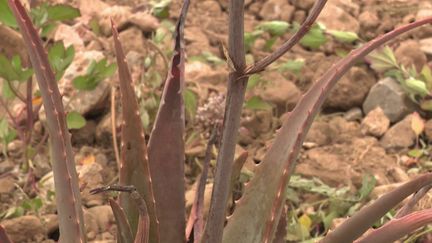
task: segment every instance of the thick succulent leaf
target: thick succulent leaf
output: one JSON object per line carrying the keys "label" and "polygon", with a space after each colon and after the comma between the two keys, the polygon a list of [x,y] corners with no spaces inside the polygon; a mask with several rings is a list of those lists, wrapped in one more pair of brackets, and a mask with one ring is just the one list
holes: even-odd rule
{"label": "thick succulent leaf", "polygon": [[154,192],[157,208],[157,214],[160,224],[161,238],[161,242],[185,242],[185,214],[184,161],[185,157],[184,152],[184,126],[185,122],[183,94],[184,78],[184,36],[183,32],[186,15],[189,5],[189,1],[185,0],[183,4],[182,11],[176,26],[174,52],[171,62],[170,71],[166,80],[159,108],[151,134],[148,145],[148,156]]}
{"label": "thick succulent leaf", "polygon": [[273,237],[278,222],[280,217],[286,192],[286,188],[291,174],[295,167],[295,162],[305,136],[312,122],[314,117],[323,103],[330,90],[341,77],[359,60],[382,44],[411,29],[432,22],[432,16],[398,28],[369,42],[356,50],[352,51],[349,55],[332,66],[314,85],[299,102],[295,108],[290,114],[279,131],[273,144],[257,169],[255,175],[247,185],[243,196],[239,201],[234,212],[225,229],[223,237],[223,242],[243,242],[247,243],[260,242],[270,242]]}
{"label": "thick succulent leaf", "polygon": [[189,217],[186,228],[186,236],[187,242],[190,242],[190,237],[193,229],[194,237],[194,242],[198,242],[200,241],[204,226],[204,214],[203,212],[204,198],[209,166],[212,156],[212,152],[213,146],[216,142],[217,128],[215,127],[209,140],[207,144],[203,166],[201,174],[197,183],[197,187],[195,196],[194,200]]}
{"label": "thick succulent leaf", "polygon": [[432,184],[432,173],[428,173],[406,183],[379,198],[371,204],[363,208],[343,223],[333,231],[328,234],[322,241],[322,243],[352,242],[359,237],[371,227],[376,222],[395,206],[410,195],[422,189],[423,188]]}
{"label": "thick succulent leaf", "polygon": [[60,242],[86,242],[85,233],[80,194],[78,183],[78,178],[75,166],[70,139],[70,135],[67,129],[66,124],[65,114],[60,93],[56,81],[55,76],[48,61],[47,54],[43,48],[43,45],[24,8],[18,0],[9,0],[8,2],[16,18],[22,33],[23,37],[32,65],[34,69],[42,96],[47,119],[47,126],[50,138],[52,166],[53,168],[56,196],[57,208],[59,217],[60,237]]}
{"label": "thick succulent leaf", "polygon": [[128,221],[126,215],[123,210],[118,203],[114,200],[110,199],[109,201],[116,223],[117,227],[118,237],[119,237],[121,242],[133,242],[134,238]]}
{"label": "thick succulent leaf", "polygon": [[404,236],[424,226],[428,225],[432,223],[432,209],[428,209],[417,212],[412,213],[401,218],[396,219],[392,220],[383,226],[375,230],[368,234],[364,237],[354,242],[356,243],[381,242],[395,242]]}
{"label": "thick succulent leaf", "polygon": [[283,209],[283,211],[278,224],[275,236],[272,242],[275,243],[284,243],[287,241],[285,240],[287,233],[287,223],[288,225],[287,218],[287,206],[285,205]]}
{"label": "thick succulent leaf", "polygon": [[[120,177],[119,179],[120,185],[126,186],[133,185],[144,199],[146,203],[150,219],[150,242],[159,242],[159,225],[156,214],[156,207],[152,187],[152,181],[150,177],[150,171],[147,159],[147,149],[145,141],[145,137],[138,108],[138,104],[132,84],[132,80],[121,44],[118,37],[118,33],[113,23],[113,28],[112,28],[116,54],[120,83],[121,100],[123,121],[121,135],[121,156]],[[119,203],[127,215],[133,234],[137,231],[139,220],[139,210],[137,206],[127,193],[122,192],[119,197]]]}
{"label": "thick succulent leaf", "polygon": [[5,243],[12,243],[12,242],[8,236],[4,228],[0,225],[0,242]]}
{"label": "thick succulent leaf", "polygon": [[149,233],[150,219],[148,213],[147,207],[145,202],[141,195],[135,191],[130,194],[132,200],[133,198],[139,210],[139,221],[134,243],[148,243],[149,241]]}

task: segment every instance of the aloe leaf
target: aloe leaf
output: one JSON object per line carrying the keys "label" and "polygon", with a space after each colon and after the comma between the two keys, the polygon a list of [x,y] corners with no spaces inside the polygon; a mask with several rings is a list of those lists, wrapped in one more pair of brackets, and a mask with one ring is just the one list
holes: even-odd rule
{"label": "aloe leaf", "polygon": [[425,226],[432,223],[432,208],[412,213],[401,218],[391,220],[390,222],[366,235],[366,236],[354,242],[357,243],[380,242],[395,242],[399,239],[421,227]]}
{"label": "aloe leaf", "polygon": [[322,243],[351,242],[359,237],[390,210],[407,197],[426,186],[430,185],[432,182],[432,172],[421,176],[406,183],[381,197],[368,206],[363,208],[326,236],[322,241]]}
{"label": "aloe leaf", "polygon": [[24,42],[37,78],[38,83],[42,96],[47,119],[47,126],[50,138],[50,142],[52,155],[52,165],[53,169],[55,186],[57,207],[59,217],[60,239],[61,242],[86,242],[83,215],[82,213],[80,193],[78,183],[78,178],[75,166],[70,139],[70,135],[67,129],[65,115],[61,97],[54,74],[49,63],[46,51],[43,48],[42,42],[36,30],[33,26],[24,8],[18,0],[9,0],[8,3],[14,14],[23,36]]}
{"label": "aloe leaf", "polygon": [[123,210],[118,203],[114,200],[110,199],[109,202],[116,222],[117,228],[118,236],[121,240],[121,242],[133,242],[134,238],[128,221],[126,216]]}
{"label": "aloe leaf", "polygon": [[189,217],[186,228],[186,238],[189,243],[190,237],[193,229],[194,237],[194,242],[198,242],[200,241],[204,226],[204,214],[203,210],[206,185],[208,175],[208,171],[210,163],[212,156],[212,152],[213,146],[216,142],[217,132],[216,126],[213,130],[206,147],[205,155],[202,171],[197,184],[196,192],[194,200]]}
{"label": "aloe leaf", "polygon": [[284,243],[287,241],[285,240],[287,233],[287,228],[288,224],[287,219],[287,206],[285,205],[280,219],[278,224],[274,239],[273,239],[272,243]]}
{"label": "aloe leaf", "polygon": [[[138,192],[144,199],[147,205],[150,221],[150,242],[159,242],[159,225],[156,214],[156,207],[153,192],[149,166],[147,159],[147,150],[144,133],[139,112],[138,103],[132,85],[132,79],[118,35],[115,25],[112,22],[113,37],[118,67],[119,77],[123,120],[121,134],[121,161],[119,183],[123,186],[127,186],[131,185],[135,186]],[[139,210],[137,206],[127,193],[121,192],[119,198],[119,203],[127,215],[133,234],[137,231],[139,220]]]}
{"label": "aloe leaf", "polygon": [[185,113],[183,96],[184,76],[184,25],[189,5],[189,0],[184,0],[182,10],[175,29],[175,36],[174,53],[171,61],[169,74],[165,83],[164,90],[161,99],[160,105],[150,137],[148,145],[148,156],[154,192],[157,208],[157,214],[160,224],[161,238],[161,242],[185,242],[185,198],[184,164],[185,156],[183,135],[184,137]]}
{"label": "aloe leaf", "polygon": [[[243,196],[237,204],[236,208],[225,229],[222,242],[243,242],[247,243],[260,242],[271,242],[282,210],[286,192],[286,188],[291,174],[295,167],[295,162],[305,136],[313,120],[331,89],[336,83],[354,64],[380,45],[413,28],[432,22],[432,16],[398,28],[369,42],[363,46],[352,52],[332,66],[314,85],[304,96],[290,114],[279,131],[272,146],[257,169],[254,177],[246,186]],[[337,242],[350,242],[341,240]]]}
{"label": "aloe leaf", "polygon": [[149,241],[149,236],[150,220],[146,204],[144,200],[141,196],[140,194],[135,191],[132,191],[130,195],[130,196],[135,202],[139,210],[139,222],[135,238],[134,243],[148,243]]}
{"label": "aloe leaf", "polygon": [[0,225],[0,242],[5,243],[12,243],[12,242],[8,236],[4,228],[2,228],[4,227]]}

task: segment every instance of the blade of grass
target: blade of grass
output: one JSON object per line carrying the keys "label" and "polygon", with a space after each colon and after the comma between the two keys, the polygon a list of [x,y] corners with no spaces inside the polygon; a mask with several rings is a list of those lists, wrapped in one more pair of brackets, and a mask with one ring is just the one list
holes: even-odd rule
{"label": "blade of grass", "polygon": [[18,0],[9,0],[8,3],[14,14],[21,31],[32,65],[34,69],[42,96],[47,119],[47,126],[50,137],[50,141],[52,156],[52,164],[54,177],[57,207],[59,217],[60,237],[60,241],[65,242],[86,242],[83,215],[81,205],[81,200],[78,182],[78,178],[73,157],[70,136],[66,126],[65,114],[60,93],[58,89],[54,74],[49,64],[47,56],[37,32],[33,25],[24,8]]}
{"label": "blade of grass", "polygon": [[[121,134],[121,155],[120,176],[119,181],[121,186],[135,186],[140,194],[145,200],[149,212],[150,222],[150,242],[159,242],[159,224],[156,213],[156,206],[153,192],[149,166],[147,159],[147,149],[145,141],[145,137],[139,112],[138,103],[132,85],[132,80],[121,44],[118,37],[118,33],[113,22],[112,28],[119,74],[123,120]],[[127,193],[120,193],[119,200],[120,205],[127,215],[133,234],[136,234],[139,221],[139,209]]]}
{"label": "blade of grass", "polygon": [[185,158],[184,143],[184,130],[185,122],[183,94],[184,78],[184,61],[185,57],[184,44],[184,26],[189,5],[189,0],[185,0],[175,29],[175,33],[174,53],[170,65],[170,70],[166,80],[159,108],[156,117],[153,129],[150,136],[148,146],[148,156],[156,205],[158,219],[160,223],[161,238],[161,242],[181,243],[185,241],[185,226],[186,228],[184,165]]}
{"label": "blade of grass", "polygon": [[244,33],[244,0],[231,0],[229,3],[229,21],[228,60],[231,60],[236,70],[232,70],[229,75],[228,86],[222,136],[219,153],[217,160],[215,176],[209,213],[201,243],[221,243],[226,213],[226,207],[230,190],[230,180],[232,173],[234,158],[241,113],[243,105],[248,79],[247,77],[242,77],[245,66]]}
{"label": "blade of grass", "polygon": [[[332,66],[307,92],[287,118],[278,133],[273,144],[256,170],[255,175],[247,185],[243,196],[239,201],[236,208],[225,229],[223,242],[243,242],[247,243],[260,242],[268,243],[272,240],[282,210],[286,192],[286,188],[291,174],[295,167],[295,162],[306,134],[313,120],[331,89],[336,83],[353,65],[379,46],[409,30],[432,22],[432,16],[398,28],[369,42],[363,46],[351,52],[344,58]],[[350,242],[341,240],[336,242]]]}
{"label": "blade of grass", "polygon": [[356,243],[381,242],[395,242],[399,239],[417,229],[432,223],[432,209],[428,209],[409,214],[400,218],[392,220],[383,226],[375,230],[368,234],[364,237],[354,242]]}

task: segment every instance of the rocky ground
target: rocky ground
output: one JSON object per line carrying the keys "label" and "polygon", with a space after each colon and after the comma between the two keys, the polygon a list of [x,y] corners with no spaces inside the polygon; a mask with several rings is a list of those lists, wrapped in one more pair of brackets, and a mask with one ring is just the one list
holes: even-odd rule
{"label": "rocky ground", "polygon": [[[72,78],[83,72],[91,59],[106,57],[113,61],[113,51],[109,17],[113,17],[120,29],[120,38],[126,51],[143,111],[142,118],[148,132],[151,128],[158,98],[161,92],[161,83],[167,71],[163,56],[169,56],[172,44],[169,30],[179,14],[180,0],[173,0],[169,7],[169,18],[156,18],[149,12],[151,6],[141,1],[86,1],[74,0],[69,3],[80,9],[82,16],[71,22],[60,24],[51,38],[75,47],[75,58],[60,83],[67,111],[77,111],[88,120],[83,128],[72,130],[72,141],[76,155],[77,170],[80,176],[88,237],[91,242],[115,242],[115,225],[106,195],[90,195],[89,190],[98,186],[115,183],[117,179],[117,165],[113,149],[111,122],[111,82],[117,82],[116,75],[105,80],[93,90],[86,92],[73,90],[71,83]],[[295,172],[308,180],[319,179],[331,189],[347,188],[353,194],[361,187],[365,175],[374,175],[377,184],[368,199],[373,199],[400,184],[431,168],[430,147],[432,140],[432,114],[421,109],[398,82],[374,71],[367,62],[361,62],[350,70],[338,83],[325,103],[322,111],[313,124],[306,139]],[[329,29],[354,32],[360,37],[357,42],[350,44],[328,41],[316,50],[297,45],[278,62],[259,75],[259,84],[249,90],[245,98],[258,97],[272,109],[246,109],[242,116],[238,147],[238,154],[245,150],[250,154],[245,165],[245,178],[253,172],[255,165],[260,162],[285,116],[294,106],[304,92],[339,58],[340,54],[395,27],[432,14],[432,3],[428,0],[330,0],[318,20]],[[198,164],[203,158],[206,140],[213,121],[221,120],[228,70],[224,63],[221,45],[227,45],[227,0],[201,0],[192,2],[186,26],[186,40],[187,54],[186,75],[187,89],[196,97],[197,105],[190,105],[187,119],[186,152],[187,189],[190,189],[200,171]],[[14,242],[54,242],[58,236],[58,226],[53,196],[53,181],[46,143],[41,144],[31,162],[31,171],[23,156],[23,142],[15,139],[4,148],[8,155],[0,154],[0,212],[4,212],[0,221]],[[263,21],[280,20],[291,22],[303,22],[314,1],[310,0],[246,0],[245,30],[250,33]],[[425,64],[432,68],[432,26],[426,26],[389,43],[398,61],[407,66],[414,66],[419,72]],[[332,196],[304,189],[294,192],[299,201],[295,202],[297,216],[311,215],[330,210],[328,204],[319,209],[313,206],[315,202]],[[0,35],[9,37],[0,39],[0,51],[6,53],[22,53],[23,47],[19,35],[0,26]],[[264,35],[254,42],[248,53],[248,62],[259,59],[269,53],[266,43],[272,36]],[[288,60],[305,60],[300,72],[282,71],[277,67]],[[34,141],[40,141],[44,133],[42,123],[44,116],[42,110],[34,127]],[[319,226],[323,222],[312,220],[318,225],[307,227],[308,238],[323,233]],[[289,37],[291,33],[287,33],[275,40],[272,50]],[[120,129],[120,106],[115,102],[117,130]],[[148,42],[162,33],[167,34],[155,46]],[[430,207],[431,197],[426,197],[419,206]],[[23,108],[22,103],[10,104],[17,113]],[[295,242],[302,240],[293,231],[289,239]],[[193,194],[190,190],[187,195],[188,204],[192,201]],[[425,125],[420,131],[416,130],[418,122]],[[95,22],[99,28],[96,35],[92,26]],[[150,56],[152,64],[147,65]]]}

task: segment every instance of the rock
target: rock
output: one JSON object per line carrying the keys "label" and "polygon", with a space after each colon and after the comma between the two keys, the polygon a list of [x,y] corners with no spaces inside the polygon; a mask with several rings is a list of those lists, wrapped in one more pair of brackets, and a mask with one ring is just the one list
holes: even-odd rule
{"label": "rock", "polygon": [[[145,43],[145,39],[141,30],[135,27],[131,27],[119,33],[119,38],[121,43],[124,50],[125,55],[132,51],[140,53],[144,53],[146,52],[144,44]],[[109,42],[110,44],[111,49],[114,53],[114,44],[111,37]]]}
{"label": "rock", "polygon": [[64,46],[67,47],[71,45],[73,45],[76,53],[79,50],[83,50],[84,48],[84,43],[83,39],[80,35],[80,34],[76,29],[74,26],[72,26],[64,24],[59,24],[56,28],[54,36],[54,40],[57,41],[63,41]]}
{"label": "rock", "polygon": [[111,207],[108,205],[103,205],[99,206],[96,206],[88,209],[87,212],[88,213],[93,215],[96,222],[98,226],[99,230],[98,232],[105,232],[109,230],[110,226],[111,226],[116,223],[115,222],[115,221]]}
{"label": "rock", "polygon": [[81,184],[85,186],[83,191],[81,191],[82,199],[83,204],[87,206],[87,207],[98,206],[103,204],[103,194],[93,194],[95,195],[89,193],[90,190],[104,185],[104,182],[102,177],[102,173],[103,167],[99,164],[95,162],[89,164],[85,164],[80,167],[78,167],[77,171],[79,175],[79,180]]}
{"label": "rock", "polygon": [[358,67],[354,67],[349,70],[347,74],[345,75],[336,83],[335,87],[331,90],[330,94],[325,102],[324,107],[329,108],[340,109],[347,110],[353,107],[361,105],[366,97],[371,87],[374,85],[375,81],[373,77],[367,73],[364,69]]}
{"label": "rock", "polygon": [[7,176],[0,178],[0,194],[4,194],[11,193],[14,191],[15,187],[16,179],[15,179],[11,176]]}
{"label": "rock", "polygon": [[358,18],[359,20],[360,25],[363,31],[368,32],[366,31],[371,31],[376,30],[376,29],[379,25],[380,22],[378,17],[375,12],[374,12],[367,10],[360,14]]}
{"label": "rock", "polygon": [[286,0],[269,0],[264,3],[259,14],[259,16],[265,20],[280,20],[289,22],[290,21],[295,10],[295,9],[292,5],[288,4],[287,4]]}
{"label": "rock", "polygon": [[431,141],[432,143],[432,119],[430,119],[426,121],[424,130],[426,137],[430,143]]}
{"label": "rock", "polygon": [[380,107],[376,107],[375,109],[368,113],[361,123],[361,132],[365,135],[370,135],[378,138],[382,136],[388,129],[390,125],[390,121],[385,115],[383,111]]}
{"label": "rock", "polygon": [[96,115],[103,111],[107,107],[109,94],[110,94],[111,86],[108,80],[102,80],[97,86],[94,90],[88,91],[77,91],[77,94],[70,100],[69,104],[66,108],[66,110],[71,111],[75,111],[79,113],[84,116],[89,115]]}
{"label": "rock", "polygon": [[416,135],[411,127],[411,123],[412,115],[408,115],[401,121],[392,126],[384,135],[381,139],[380,143],[385,149],[392,150],[397,151],[395,150],[405,149],[413,145],[414,145],[416,139]]}
{"label": "rock", "polygon": [[290,2],[296,7],[301,9],[304,10],[309,10],[313,5],[315,1],[313,0],[291,0]]}
{"label": "rock", "polygon": [[[103,195],[101,194],[91,195],[89,192],[90,190],[104,185],[102,174],[103,167],[99,164],[95,162],[90,163],[75,167],[79,176],[79,181],[80,187],[84,188],[81,192],[82,200],[83,204],[89,207],[92,206],[102,205],[103,201]],[[51,172],[42,177],[40,181],[41,186],[40,189],[40,197],[46,197],[49,190],[50,191],[55,191],[53,173]]]}
{"label": "rock", "polygon": [[296,10],[294,13],[292,18],[294,22],[303,23],[306,18],[306,12],[303,10]]}
{"label": "rock", "polygon": [[353,108],[352,108],[346,112],[345,113],[343,117],[348,121],[360,121],[363,117],[363,113],[361,109],[362,108],[355,107]]}
{"label": "rock", "polygon": [[159,20],[155,17],[149,13],[141,11],[141,12],[134,13],[129,19],[129,22],[133,24],[138,27],[141,31],[146,32],[152,32],[156,30],[159,26]]}
{"label": "rock", "polygon": [[33,160],[33,165],[34,169],[33,172],[36,178],[41,178],[52,170],[48,153],[48,148],[41,148],[37,154],[35,156]]}
{"label": "rock", "polygon": [[[93,61],[98,61],[104,58],[103,52],[97,51],[84,51],[82,52],[77,52],[73,61],[66,71],[62,79],[59,84],[59,88],[63,96],[63,100],[66,105],[65,110],[66,112],[75,111],[83,115],[93,114],[102,110],[107,106],[106,101],[111,90],[110,83],[106,80],[101,81],[94,90],[88,91],[79,91],[72,87],[72,80],[77,76],[85,74],[88,66]],[[45,115],[44,112],[39,112],[39,115],[45,119]]]}
{"label": "rock", "polygon": [[3,174],[8,172],[12,170],[13,170],[13,169],[15,165],[16,164],[12,162],[10,158],[8,159],[6,159],[0,162],[0,174]]}
{"label": "rock", "polygon": [[416,110],[416,106],[410,99],[404,90],[400,86],[398,82],[390,78],[386,78],[381,80],[376,84],[372,87],[366,99],[363,104],[363,110],[366,114],[377,107],[381,107],[384,113],[389,119],[392,123],[396,122],[400,120],[408,114]]}
{"label": "rock", "polygon": [[297,88],[295,84],[285,79],[280,73],[276,72],[266,72],[263,76],[263,80],[267,80],[271,83],[268,85],[266,85],[265,90],[259,94],[261,98],[265,101],[270,102],[278,106],[278,110],[282,113],[293,109],[295,105],[300,98],[301,94],[300,90]]}
{"label": "rock", "polygon": [[96,122],[93,120],[87,120],[85,126],[79,129],[75,129],[71,130],[72,136],[71,140],[73,145],[81,145],[86,144],[90,145],[94,143],[95,141],[95,136]]}
{"label": "rock", "polygon": [[86,16],[89,19],[98,15],[101,11],[102,10],[110,8],[110,5],[100,0],[93,0],[91,1],[79,1],[79,6],[80,12],[82,16]]}
{"label": "rock", "polygon": [[353,137],[357,137],[359,134],[359,126],[357,122],[347,122],[344,118],[336,116],[337,117],[323,117],[314,121],[305,139],[305,142],[313,143],[319,146],[323,146],[335,143],[340,143],[349,142]]}
{"label": "rock", "polygon": [[7,219],[2,221],[2,225],[10,238],[14,242],[41,242],[41,240],[45,238],[46,231],[41,222],[36,216],[31,215],[23,216],[11,219]]}
{"label": "rock", "polygon": [[111,25],[111,18],[116,24],[119,29],[120,28],[125,25],[128,21],[130,16],[132,15],[131,13],[131,9],[130,7],[122,6],[115,5],[115,6],[108,7],[103,9],[100,9],[99,18],[99,25],[102,33],[106,36],[111,36],[112,32]]}
{"label": "rock", "polygon": [[210,50],[211,48],[208,36],[201,28],[201,27],[196,26],[192,26],[190,27],[185,29],[185,40],[188,44],[188,55],[193,56],[197,56],[202,54],[203,50]]}
{"label": "rock", "polygon": [[417,71],[421,71],[423,67],[427,62],[427,60],[426,56],[421,49],[421,47],[418,41],[412,40],[407,40],[402,42],[401,42],[399,46],[395,51],[395,56],[399,63],[403,65],[408,68],[414,65]]}
{"label": "rock", "polygon": [[[97,125],[95,134],[96,142],[98,145],[105,146],[112,146],[112,135],[113,137],[112,130],[111,113],[108,113],[103,117]],[[116,122],[117,136],[120,137],[120,131],[122,117],[121,119],[121,113],[117,113],[116,118]]]}
{"label": "rock", "polygon": [[420,48],[421,52],[422,51],[427,55],[432,56],[432,37],[430,38],[421,39],[419,42]]}
{"label": "rock", "polygon": [[218,84],[227,80],[228,72],[225,68],[221,67],[217,67],[213,68],[209,65],[203,62],[194,61],[196,62],[185,63],[185,78],[186,82],[195,83],[201,83]]}
{"label": "rock", "polygon": [[247,116],[241,121],[241,125],[248,130],[250,136],[257,137],[260,135],[263,135],[271,130],[272,124],[272,112],[263,110],[264,111],[258,111],[249,116]]}
{"label": "rock", "polygon": [[376,139],[372,137],[353,138],[348,142],[315,148],[305,151],[304,157],[301,157],[296,169],[296,173],[313,178],[319,178],[324,182],[332,186],[337,186],[343,184],[350,185],[352,182],[356,187],[360,187],[365,173],[373,173],[379,185],[386,184],[390,181],[387,177],[387,167],[397,166],[396,159],[386,154],[385,150],[379,145]]}
{"label": "rock", "polygon": [[343,9],[332,3],[327,3],[317,20],[325,25],[327,29],[332,29],[342,31],[351,31],[357,33],[359,32],[359,27],[360,27],[359,23],[356,18],[352,16]]}
{"label": "rock", "polygon": [[56,214],[46,214],[41,216],[41,219],[46,230],[48,236],[49,236],[57,231],[59,231],[59,226],[58,215]]}
{"label": "rock", "polygon": [[102,233],[99,230],[99,226],[97,221],[96,218],[97,216],[93,214],[88,212],[88,210],[84,210],[83,213],[85,224],[85,228],[86,232],[87,240],[95,240],[98,233]]}

